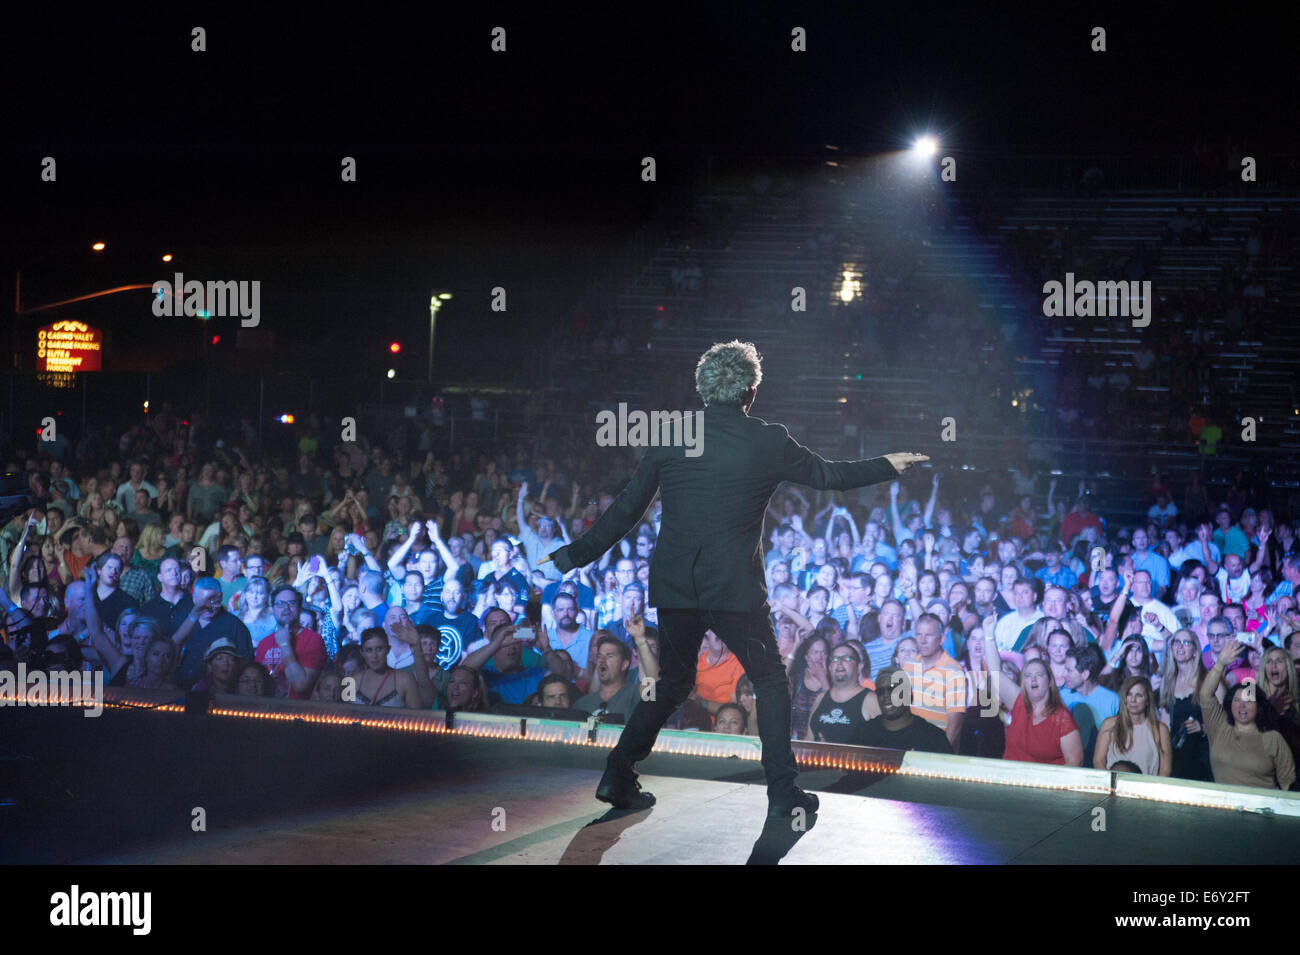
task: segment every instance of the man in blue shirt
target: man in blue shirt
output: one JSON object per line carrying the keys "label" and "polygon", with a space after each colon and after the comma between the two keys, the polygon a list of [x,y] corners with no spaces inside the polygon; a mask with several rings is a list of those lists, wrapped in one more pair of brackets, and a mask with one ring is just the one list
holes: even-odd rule
{"label": "man in blue shirt", "polygon": [[579,569],[574,569],[564,576],[564,580],[550,582],[542,591],[542,604],[553,604],[555,596],[562,589],[576,596],[580,610],[591,611],[595,610],[595,595],[591,588],[582,583],[579,576]]}
{"label": "man in blue shirt", "polygon": [[1077,574],[1062,563],[1062,550],[1059,542],[1052,541],[1043,546],[1042,550],[1045,558],[1045,566],[1036,571],[1035,576],[1043,581],[1047,585],[1059,587],[1069,590],[1077,585],[1078,579]]}
{"label": "man in blue shirt", "polygon": [[1094,679],[1104,667],[1105,662],[1101,649],[1093,643],[1066,651],[1066,686],[1060,690],[1061,699],[1069,709],[1080,732],[1084,748],[1084,766],[1091,766],[1098,728],[1105,719],[1117,714],[1120,704],[1119,695],[1097,684]]}
{"label": "man in blue shirt", "polygon": [[520,704],[536,691],[538,683],[548,671],[543,655],[532,645],[532,641],[518,639],[516,635],[522,627],[511,623],[509,616],[497,607],[485,614],[485,625],[491,628],[487,642],[466,657],[464,663],[465,668],[481,671],[489,689],[490,703],[499,702]]}
{"label": "man in blue shirt", "polygon": [[1149,549],[1149,540],[1145,529],[1139,528],[1133,531],[1131,541],[1133,549],[1132,556],[1135,571],[1147,571],[1150,575],[1155,588],[1153,595],[1158,598],[1168,589],[1170,578],[1170,564],[1163,556]]}

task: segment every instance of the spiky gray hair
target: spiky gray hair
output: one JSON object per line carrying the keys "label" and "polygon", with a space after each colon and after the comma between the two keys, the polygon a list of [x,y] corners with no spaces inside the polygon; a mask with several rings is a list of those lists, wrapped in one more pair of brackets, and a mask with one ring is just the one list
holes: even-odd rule
{"label": "spiky gray hair", "polygon": [[706,405],[725,405],[740,406],[748,389],[758,385],[762,381],[761,357],[753,343],[734,340],[724,343],[716,343],[702,355],[698,362],[695,375],[697,390]]}

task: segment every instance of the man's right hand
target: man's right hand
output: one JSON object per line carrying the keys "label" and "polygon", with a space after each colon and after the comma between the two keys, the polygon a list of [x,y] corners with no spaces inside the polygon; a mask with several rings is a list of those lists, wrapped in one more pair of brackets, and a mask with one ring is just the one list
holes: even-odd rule
{"label": "man's right hand", "polygon": [[220,611],[221,598],[219,589],[211,591],[205,591],[205,596],[201,602],[195,604],[194,611],[200,626],[206,628]]}
{"label": "man's right hand", "polygon": [[928,455],[906,452],[895,452],[883,455],[894,467],[898,474],[903,474],[913,464],[929,461],[930,459]]}

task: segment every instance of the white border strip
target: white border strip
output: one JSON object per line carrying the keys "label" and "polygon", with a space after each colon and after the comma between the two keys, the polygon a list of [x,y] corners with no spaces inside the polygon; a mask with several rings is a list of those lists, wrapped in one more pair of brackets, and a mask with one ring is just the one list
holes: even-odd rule
{"label": "white border strip", "polygon": [[[1300,817],[1300,793],[1295,793],[1073,767],[911,751],[907,752],[795,740],[791,744],[805,771],[834,769],[952,780],[958,782],[1095,793],[1208,808]],[[611,749],[621,736],[621,724],[597,724],[594,736],[586,724],[513,715],[456,713],[448,731],[445,711],[395,709],[378,712],[368,707],[222,695],[210,703],[211,716],[291,720],[340,725],[361,725],[387,731],[441,733],[566,744]],[[756,762],[762,758],[759,738],[695,731],[661,730],[653,751],[716,758],[734,757]],[[141,691],[107,687],[106,708],[153,707],[163,712],[183,712],[175,691]]]}

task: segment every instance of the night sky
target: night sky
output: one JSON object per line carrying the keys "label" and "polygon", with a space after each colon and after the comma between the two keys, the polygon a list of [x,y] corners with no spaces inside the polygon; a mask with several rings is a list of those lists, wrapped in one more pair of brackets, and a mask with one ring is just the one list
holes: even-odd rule
{"label": "night sky", "polygon": [[[364,5],[339,16],[234,14],[223,5],[155,15],[107,7],[88,19],[82,8],[59,5],[7,21],[4,66],[3,230],[0,291],[12,302],[14,269],[25,267],[26,302],[75,294],[104,281],[151,281],[167,274],[155,257],[164,247],[205,277],[262,279],[264,322],[317,343],[320,331],[419,337],[431,287],[444,284],[461,295],[444,320],[466,329],[493,322],[486,289],[509,286],[515,321],[541,320],[546,302],[573,302],[611,253],[707,155],[814,156],[828,143],[852,156],[899,149],[920,131],[938,132],[945,153],[988,156],[1001,153],[1188,154],[1198,135],[1237,140],[1261,156],[1297,151],[1290,33],[1281,15],[1227,6],[1189,13],[1179,5],[1087,5],[1078,9],[978,9],[976,5],[817,3],[794,7],[725,3],[676,6],[655,3],[522,12],[476,4],[456,13],[437,3],[373,17]],[[40,159],[50,154],[58,161],[58,183],[40,182]],[[1089,52],[1089,30],[1107,27],[1109,53]],[[112,255],[91,263],[84,251],[98,237],[109,241]],[[656,156],[660,181],[641,183],[639,160]],[[358,183],[340,182],[341,157],[357,157]],[[790,29],[807,28],[809,53],[790,52]],[[207,53],[190,51],[190,28],[207,28]],[[491,52],[491,28],[506,27],[508,52]]]}

